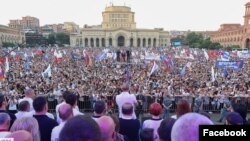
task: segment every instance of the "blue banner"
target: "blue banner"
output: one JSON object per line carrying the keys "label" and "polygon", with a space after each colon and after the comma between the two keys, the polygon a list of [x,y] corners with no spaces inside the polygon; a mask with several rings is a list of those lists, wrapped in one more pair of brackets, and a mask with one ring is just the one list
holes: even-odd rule
{"label": "blue banner", "polygon": [[240,61],[217,61],[215,65],[216,68],[222,69],[227,68],[238,69],[243,68],[244,61],[242,60],[238,60]]}

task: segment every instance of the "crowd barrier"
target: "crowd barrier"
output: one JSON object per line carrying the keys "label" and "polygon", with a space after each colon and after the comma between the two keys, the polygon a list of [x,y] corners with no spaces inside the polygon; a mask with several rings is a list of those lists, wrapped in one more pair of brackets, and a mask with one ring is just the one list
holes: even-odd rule
{"label": "crowd barrier", "polygon": [[[201,102],[201,107],[202,111],[209,112],[220,112],[226,103],[224,102],[215,101],[213,98],[209,98],[209,100],[206,100],[202,99]],[[93,112],[93,106],[95,102],[92,97],[87,96],[83,96],[78,98],[78,106],[81,112]],[[136,108],[136,110],[140,113],[147,113],[148,111],[149,105],[154,102],[159,102],[157,103],[163,104],[163,98],[160,98],[144,97],[144,101],[143,99]],[[118,108],[115,102],[115,96],[108,96],[103,100],[106,102],[107,106],[107,111],[110,112],[116,113],[118,110]],[[250,97],[230,97],[229,100],[231,104],[238,103],[246,104],[248,112],[250,112]],[[52,98],[48,98],[48,102],[49,112],[50,112],[54,113],[55,111],[56,106],[58,103],[57,99]],[[178,100],[182,98],[183,97],[177,96],[175,97],[170,101],[172,101],[172,105],[170,109],[170,112],[175,112],[175,111],[177,107]],[[196,99],[192,97],[187,99],[189,102],[192,109],[194,109],[195,105],[197,105],[196,100]]]}

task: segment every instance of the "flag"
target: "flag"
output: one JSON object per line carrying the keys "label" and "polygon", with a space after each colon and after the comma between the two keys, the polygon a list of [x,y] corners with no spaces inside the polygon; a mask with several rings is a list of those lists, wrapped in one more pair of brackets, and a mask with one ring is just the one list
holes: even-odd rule
{"label": "flag", "polygon": [[125,81],[128,85],[130,77],[129,69],[129,65],[127,63],[125,70],[125,76],[126,74],[125,79]]}
{"label": "flag", "polygon": [[89,66],[93,66],[93,62],[90,56],[89,58]]}
{"label": "flag", "polygon": [[191,72],[192,68],[191,65],[192,67],[192,62],[188,62],[186,65],[186,67],[188,67]]}
{"label": "flag", "polygon": [[107,58],[107,53],[103,52],[101,54],[97,55],[95,59],[95,63],[99,62]]}
{"label": "flag", "polygon": [[150,76],[155,73],[159,70],[159,66],[155,63],[155,60],[154,63],[150,73]]}
{"label": "flag", "polygon": [[173,67],[174,65],[174,61],[172,56],[170,59],[170,67]]}
{"label": "flag", "polygon": [[221,56],[221,60],[224,61],[229,61],[230,59],[230,53],[228,52],[223,52],[225,53]]}
{"label": "flag", "polygon": [[26,72],[29,72],[30,70],[30,58],[26,52],[25,51],[24,58],[25,56],[25,60],[24,67]]}
{"label": "flag", "polygon": [[8,57],[6,57],[5,64],[5,72],[8,72],[10,68],[9,65]]}
{"label": "flag", "polygon": [[211,68],[211,75],[212,79],[211,77],[213,83],[215,80],[215,75],[213,65]]}
{"label": "flag", "polygon": [[207,52],[204,50],[204,55],[207,61],[208,59],[209,61],[209,56]]}
{"label": "flag", "polygon": [[223,71],[224,78],[225,77],[229,76],[228,75],[228,72],[226,66]]}
{"label": "flag", "polygon": [[1,67],[0,65],[0,81],[3,80],[4,80],[5,76],[4,77],[4,72]]}
{"label": "flag", "polygon": [[57,66],[58,62],[58,58],[59,57],[55,56],[55,63]]}
{"label": "flag", "polygon": [[42,73],[43,78],[51,77],[52,75],[51,70],[51,66],[50,63],[46,70]]}
{"label": "flag", "polygon": [[44,58],[43,58],[45,62],[48,62],[49,60],[49,58],[47,54],[45,52]]}
{"label": "flag", "polygon": [[180,77],[182,78],[185,74],[186,70],[186,66],[188,65],[185,65],[182,69],[180,73]]}
{"label": "flag", "polygon": [[86,65],[89,65],[89,57],[87,52],[85,51],[83,51],[83,55],[85,62]]}
{"label": "flag", "polygon": [[164,55],[160,55],[160,59],[166,66],[167,68],[169,65],[169,61]]}

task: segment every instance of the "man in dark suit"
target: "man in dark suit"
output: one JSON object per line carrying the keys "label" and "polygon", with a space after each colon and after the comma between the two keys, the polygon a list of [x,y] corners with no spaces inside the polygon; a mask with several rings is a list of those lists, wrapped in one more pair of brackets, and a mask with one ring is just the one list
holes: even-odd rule
{"label": "man in dark suit", "polygon": [[41,96],[37,97],[36,97],[33,102],[33,106],[35,111],[35,115],[33,117],[37,119],[39,126],[40,133],[41,139],[41,141],[49,141],[51,140],[51,136],[52,130],[54,127],[58,125],[58,123],[53,119],[49,118],[46,114],[48,110],[48,106],[47,102],[45,98]]}

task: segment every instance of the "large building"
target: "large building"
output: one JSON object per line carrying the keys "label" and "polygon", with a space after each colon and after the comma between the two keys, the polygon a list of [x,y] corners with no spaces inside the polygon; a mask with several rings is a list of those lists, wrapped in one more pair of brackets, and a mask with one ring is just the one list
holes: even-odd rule
{"label": "large building", "polygon": [[248,2],[245,6],[244,25],[238,24],[222,24],[217,32],[211,35],[211,39],[213,42],[217,42],[221,44],[222,46],[226,47],[236,45],[240,46],[242,48],[249,48],[250,50],[250,2]]}
{"label": "large building", "polygon": [[63,27],[62,28],[64,32],[69,33],[79,33],[80,30],[79,25],[78,25],[73,22],[64,22]]}
{"label": "large building", "polygon": [[43,36],[44,37],[48,38],[49,35],[55,33],[62,33],[62,32],[66,33],[64,32],[68,33],[63,29],[64,24],[47,24],[43,26],[42,25],[40,29]]}
{"label": "large building", "polygon": [[20,30],[8,27],[9,26],[0,25],[0,47],[2,47],[3,43],[9,43],[20,44],[24,44],[25,42],[25,36],[24,32],[20,31]]}
{"label": "large building", "polygon": [[33,31],[38,32],[40,28],[40,23],[38,18],[29,16],[25,16],[27,17],[22,17],[22,19],[20,20],[10,20],[9,25],[9,27],[19,29],[26,31]]}
{"label": "large building", "polygon": [[110,46],[128,47],[166,47],[170,46],[170,39],[169,32],[165,31],[161,28],[149,29],[140,29],[136,28],[136,24],[134,16],[135,13],[131,11],[131,8],[126,6],[115,6],[111,5],[113,6],[106,7],[104,12],[102,14],[103,20],[101,25],[93,26],[89,26],[85,25],[80,31],[80,33],[70,34],[70,42],[71,46],[90,47],[112,47]]}

